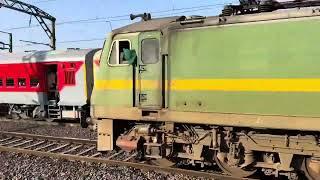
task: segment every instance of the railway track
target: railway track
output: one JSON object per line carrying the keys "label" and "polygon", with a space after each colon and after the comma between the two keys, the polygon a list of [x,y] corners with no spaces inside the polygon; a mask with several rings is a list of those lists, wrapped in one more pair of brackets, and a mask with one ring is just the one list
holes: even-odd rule
{"label": "railway track", "polygon": [[0,151],[20,153],[38,156],[50,157],[71,160],[100,163],[118,166],[126,166],[146,170],[155,170],[170,173],[178,173],[196,177],[201,177],[212,178],[216,180],[235,180],[240,179],[221,174],[220,172],[204,172],[192,170],[155,165],[148,162],[136,162],[135,159],[136,154],[122,151],[117,152],[115,151],[109,152],[105,154],[101,153],[96,150],[96,141],[92,140],[72,138],[65,138],[30,134],[0,131]]}
{"label": "railway track", "polygon": [[27,119],[17,120],[9,119],[2,117],[0,117],[0,122],[6,122],[23,123],[35,125],[46,125],[55,126],[72,127],[80,127],[80,126],[79,122],[75,121],[71,121],[55,122],[49,122],[42,120]]}

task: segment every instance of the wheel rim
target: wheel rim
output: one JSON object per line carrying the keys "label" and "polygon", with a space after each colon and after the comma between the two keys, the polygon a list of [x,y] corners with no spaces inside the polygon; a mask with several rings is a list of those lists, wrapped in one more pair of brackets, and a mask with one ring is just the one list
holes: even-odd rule
{"label": "wheel rim", "polygon": [[52,122],[56,120],[51,118],[49,118],[44,119],[48,122]]}
{"label": "wheel rim", "polygon": [[14,113],[12,113],[11,116],[12,119],[16,120],[20,120],[22,118],[18,115],[20,114]]}
{"label": "wheel rim", "polygon": [[312,162],[311,158],[306,158],[304,161],[302,170],[304,171],[306,177],[310,180],[320,180],[320,163],[314,162]]}
{"label": "wheel rim", "polygon": [[216,162],[220,169],[224,171],[226,173],[235,177],[241,178],[248,177],[252,175],[257,171],[255,170],[245,170],[239,167],[233,167],[229,165],[226,158],[225,159],[224,157],[225,161],[221,161],[218,157],[218,153],[216,152],[215,151],[214,158],[215,162]]}

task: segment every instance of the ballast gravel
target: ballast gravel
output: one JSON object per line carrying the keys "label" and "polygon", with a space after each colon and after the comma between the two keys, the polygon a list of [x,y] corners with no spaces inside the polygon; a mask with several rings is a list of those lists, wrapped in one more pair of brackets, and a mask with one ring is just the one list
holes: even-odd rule
{"label": "ballast gravel", "polygon": [[[96,179],[117,180],[191,180],[206,179],[204,178],[197,178],[179,174],[170,174],[162,172],[140,170],[135,168],[119,166],[112,166],[104,164],[75,161],[71,161],[46,157],[41,157],[30,155],[7,152],[0,152],[0,180],[18,180],[22,179],[35,180],[66,180],[94,180]],[[45,125],[41,124],[20,122],[0,121],[0,131],[4,131],[25,133],[61,137],[66,137],[88,139],[96,139],[97,133],[88,129],[84,129],[78,126]]]}
{"label": "ballast gravel", "polygon": [[33,134],[50,136],[63,137],[77,138],[88,139],[96,139],[97,135],[96,132],[92,131],[88,128],[81,128],[79,125],[71,126],[72,124],[65,123],[65,125],[47,125],[31,123],[21,122],[0,121],[0,131],[18,132],[22,133],[26,133]]}
{"label": "ballast gravel", "polygon": [[47,180],[51,179],[58,180],[62,179],[77,180],[92,180],[96,179],[119,180],[189,180],[195,180],[206,179],[204,178],[199,178],[191,177],[180,174],[171,174],[163,173],[152,171],[144,171],[128,167],[123,167],[109,166],[104,164],[94,163],[90,163],[75,161],[70,161],[58,159],[49,158],[45,157],[39,157],[30,155],[20,154],[8,152],[0,152],[0,180],[22,179],[39,180]]}

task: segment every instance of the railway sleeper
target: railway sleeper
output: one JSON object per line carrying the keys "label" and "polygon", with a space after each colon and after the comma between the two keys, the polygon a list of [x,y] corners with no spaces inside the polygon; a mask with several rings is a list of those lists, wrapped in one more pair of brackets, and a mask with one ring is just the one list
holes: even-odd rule
{"label": "railway sleeper", "polygon": [[15,139],[11,141],[3,143],[0,144],[2,146],[4,146],[16,143],[17,142],[19,142],[23,140],[22,138],[17,138],[19,139]]}
{"label": "railway sleeper", "polygon": [[66,143],[68,144],[64,144],[55,148],[48,151],[49,152],[54,152],[64,148],[71,145],[70,143]]}
{"label": "railway sleeper", "polygon": [[81,144],[79,145],[78,145],[61,153],[62,154],[68,154],[72,152],[77,150],[78,149],[82,148],[84,146]]}
{"label": "railway sleeper", "polygon": [[12,147],[17,147],[22,146],[31,142],[35,140],[30,139],[28,140],[27,140],[23,142],[9,146]]}

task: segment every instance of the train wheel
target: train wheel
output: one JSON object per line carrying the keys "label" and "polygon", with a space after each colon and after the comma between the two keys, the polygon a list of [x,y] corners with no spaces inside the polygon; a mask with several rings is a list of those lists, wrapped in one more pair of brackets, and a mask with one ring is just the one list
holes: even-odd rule
{"label": "train wheel", "polygon": [[87,120],[80,119],[80,124],[82,128],[88,128],[89,124],[85,121]]}
{"label": "train wheel", "polygon": [[[257,171],[255,170],[248,170],[242,169],[242,168],[237,166],[233,166],[229,165],[227,155],[227,153],[219,153],[215,152],[214,155],[214,159],[217,164],[221,170],[222,170],[226,173],[232,176],[240,178],[248,177],[252,175]],[[221,157],[218,157],[219,156]]]}
{"label": "train wheel", "polygon": [[320,162],[318,161],[312,161],[312,159],[310,158],[306,158],[303,163],[302,169],[304,172],[306,177],[310,180],[320,180]]}
{"label": "train wheel", "polygon": [[45,121],[50,122],[54,122],[55,120],[56,119],[49,118],[45,118]]}
{"label": "train wheel", "polygon": [[21,118],[19,114],[21,113],[21,111],[19,107],[15,105],[9,105],[10,107],[9,106],[9,111],[8,115],[9,113],[9,118],[16,120],[20,120]]}
{"label": "train wheel", "polygon": [[15,120],[20,120],[21,118],[19,114],[17,113],[12,113],[10,117]]}

